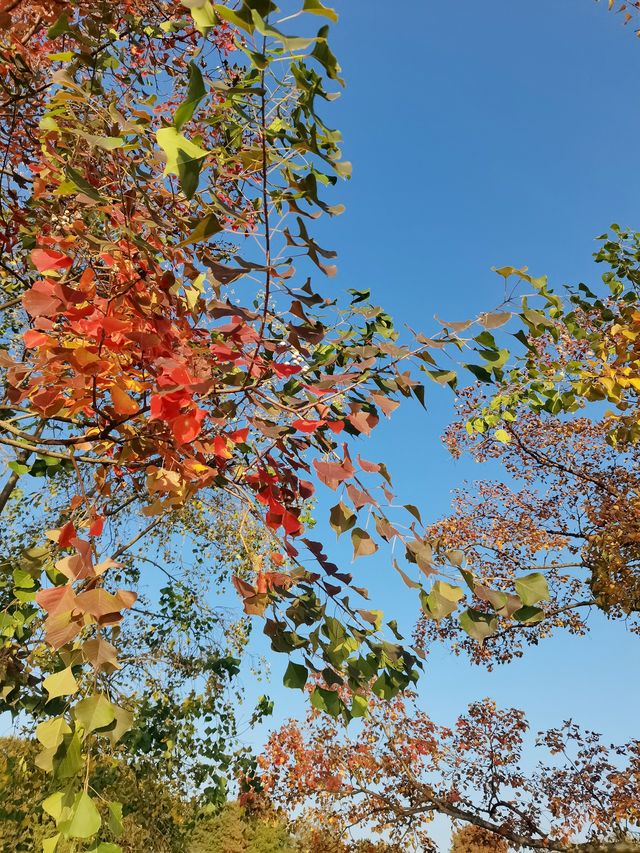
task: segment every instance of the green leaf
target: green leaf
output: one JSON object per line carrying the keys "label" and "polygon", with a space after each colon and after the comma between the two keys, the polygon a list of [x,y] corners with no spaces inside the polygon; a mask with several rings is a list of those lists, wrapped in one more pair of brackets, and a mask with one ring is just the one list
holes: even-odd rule
{"label": "green leaf", "polygon": [[216,22],[213,6],[209,0],[181,0],[182,5],[190,9],[192,17],[197,28],[204,36],[211,27],[215,26]]}
{"label": "green leaf", "polygon": [[175,174],[179,176],[182,189],[186,197],[191,198],[196,191],[201,165],[200,161],[208,156],[209,152],[188,140],[173,126],[157,130],[156,137],[159,145],[164,151],[167,161],[164,171],[164,175]]}
{"label": "green leaf", "polygon": [[515,620],[524,624],[534,624],[541,621],[544,617],[544,611],[540,608],[529,606],[525,606],[513,612],[513,617]]}
{"label": "green leaf", "polygon": [[511,437],[509,433],[504,429],[499,429],[495,432],[494,436],[498,441],[504,443],[508,443],[511,441]]}
{"label": "green leaf", "polygon": [[110,832],[116,837],[120,837],[123,832],[123,814],[122,816],[123,807],[121,803],[117,802],[110,802],[108,805],[109,813],[108,824]]}
{"label": "green leaf", "polygon": [[81,749],[81,741],[78,733],[74,733],[72,737],[65,738],[65,743],[62,752],[62,757],[57,753],[54,763],[55,776],[60,779],[70,779],[76,776],[84,765],[84,760]]}
{"label": "green leaf", "polygon": [[133,713],[115,705],[112,705],[115,719],[108,729],[103,732],[109,739],[112,746],[115,746],[126,733],[132,728],[133,722]]}
{"label": "green leaf", "polygon": [[404,504],[404,508],[413,515],[420,524],[422,524],[422,520],[421,515],[419,510],[416,506],[409,504],[405,505]]}
{"label": "green leaf", "polygon": [[304,50],[319,40],[315,38],[311,38],[292,36],[287,36],[268,24],[261,16],[256,9],[251,9],[252,18],[255,29],[263,36],[273,38],[283,44],[286,50],[293,53]]}
{"label": "green leaf", "polygon": [[340,698],[337,692],[324,689],[320,687],[316,687],[311,694],[311,704],[319,710],[327,712],[330,716],[337,717],[345,708],[344,704]]}
{"label": "green leaf", "polygon": [[113,150],[125,146],[125,140],[119,137],[111,137],[99,136],[80,132],[79,135],[87,141],[94,147],[100,148],[104,150]]}
{"label": "green leaf", "polygon": [[96,189],[78,172],[70,166],[65,166],[65,174],[68,180],[79,190],[88,197],[96,201],[101,202],[105,201]]}
{"label": "green leaf", "polygon": [[63,12],[54,23],[47,31],[47,38],[52,41],[64,33],[71,32],[67,13]]}
{"label": "green leaf", "polygon": [[329,30],[329,26],[323,26],[318,33],[318,40],[311,54],[324,68],[329,78],[335,80],[343,86],[344,82],[340,76],[341,68],[335,56],[330,49],[327,40]]}
{"label": "green leaf", "polygon": [[365,696],[355,695],[353,697],[351,709],[351,715],[353,718],[364,717],[367,713],[369,704],[368,700]]}
{"label": "green leaf", "polygon": [[210,237],[224,230],[224,226],[220,222],[218,218],[215,214],[209,214],[198,222],[187,238],[179,243],[178,246],[181,247],[194,243],[203,242],[207,241]]}
{"label": "green leaf", "polygon": [[448,616],[457,609],[457,604],[464,596],[463,590],[457,586],[453,586],[444,581],[436,581],[428,595],[423,593],[420,597],[427,609],[428,614],[438,621]]}
{"label": "green leaf", "polygon": [[30,467],[22,464],[16,461],[12,461],[7,463],[8,467],[13,471],[20,476],[27,473],[30,469]]}
{"label": "green leaf", "polygon": [[335,23],[338,22],[339,17],[335,10],[325,6],[318,0],[304,0],[303,11],[309,13],[323,16]]}
{"label": "green leaf", "polygon": [[63,803],[65,796],[64,792],[60,791],[56,791],[45,799],[42,803],[42,809],[57,822],[59,820],[62,813]]}
{"label": "green leaf", "polygon": [[352,166],[351,162],[347,161],[341,161],[333,163],[333,167],[337,174],[341,177],[349,180],[352,176]]}
{"label": "green leaf", "polygon": [[372,625],[375,631],[379,631],[381,627],[384,616],[384,612],[381,610],[370,610],[360,609],[356,611],[365,621]]}
{"label": "green leaf", "polygon": [[65,734],[71,734],[71,729],[63,717],[56,717],[38,724],[36,731],[36,736],[45,749],[57,749],[62,742]]}
{"label": "green leaf", "polygon": [[215,4],[214,7],[215,12],[219,17],[240,28],[252,34],[254,30],[254,24],[252,19],[250,20],[237,12],[230,9],[226,6],[222,4]]}
{"label": "green leaf", "polygon": [[374,553],[378,550],[378,546],[367,532],[359,528],[355,528],[352,532],[351,536],[353,547],[353,558],[354,560],[361,556],[368,556]]}
{"label": "green leaf", "polygon": [[74,717],[84,730],[86,734],[109,726],[115,719],[114,706],[107,700],[103,694],[94,694],[78,703],[73,710]]}
{"label": "green leaf", "polygon": [[492,377],[491,372],[487,370],[483,367],[478,365],[470,364],[464,364],[463,366],[468,370],[480,381],[486,383],[492,383]]}
{"label": "green leaf", "polygon": [[497,619],[494,615],[485,613],[473,609],[469,609],[460,615],[459,620],[461,626],[466,633],[474,639],[481,642],[495,633],[497,629]]}
{"label": "green leaf", "polygon": [[525,606],[533,605],[543,600],[548,599],[550,595],[547,581],[544,575],[540,573],[533,573],[516,579],[515,584],[516,591]]}
{"label": "green leaf", "polygon": [[191,119],[197,107],[206,95],[207,91],[201,73],[194,61],[189,62],[189,83],[186,100],[178,107],[174,115],[174,127],[179,131],[182,129],[183,125]]}
{"label": "green leaf", "polygon": [[42,844],[42,849],[43,853],[54,853],[57,847],[59,841],[61,837],[60,833],[56,834],[56,835],[43,839]]}
{"label": "green leaf", "polygon": [[330,509],[330,525],[338,537],[343,533],[351,529],[356,524],[356,514],[351,511],[344,503],[341,502]]}
{"label": "green leaf", "polygon": [[285,687],[296,689],[303,689],[306,684],[308,677],[308,671],[305,666],[289,662],[289,663],[283,678],[283,683]]}
{"label": "green leaf", "polygon": [[[71,51],[64,51],[60,52],[47,54],[48,59],[53,61],[68,62],[74,57],[74,53]],[[55,127],[45,124],[43,127],[42,119],[39,126],[43,129],[59,129],[58,125],[50,118],[49,121],[54,123]]]}
{"label": "green leaf", "polygon": [[43,686],[49,695],[48,701],[60,696],[72,695],[78,691],[78,684],[73,674],[71,667],[65,669],[48,676],[43,682]]}
{"label": "green leaf", "polygon": [[461,567],[464,561],[465,557],[464,551],[457,549],[453,549],[446,552],[445,556],[449,563],[457,568]]}
{"label": "green leaf", "polygon": [[386,672],[383,672],[372,686],[372,692],[380,698],[388,700],[394,697],[398,693],[398,688],[393,683]]}
{"label": "green leaf", "polygon": [[84,839],[89,838],[98,832],[102,823],[100,815],[93,801],[89,795],[84,792],[80,792],[76,797],[73,805],[71,809],[71,815],[69,819],[60,825],[60,830],[67,836],[73,838],[80,838]]}

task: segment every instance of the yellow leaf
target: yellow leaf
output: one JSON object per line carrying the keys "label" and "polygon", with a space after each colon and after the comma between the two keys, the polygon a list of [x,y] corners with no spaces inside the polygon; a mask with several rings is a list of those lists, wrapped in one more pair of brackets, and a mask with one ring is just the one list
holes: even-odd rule
{"label": "yellow leaf", "polygon": [[188,140],[172,126],[158,130],[156,135],[158,143],[165,153],[167,160],[166,166],[164,172],[165,176],[171,174],[180,175],[178,162],[184,162],[202,159],[210,153]]}
{"label": "yellow leaf", "polygon": [[54,698],[61,696],[72,695],[77,692],[78,688],[77,682],[73,674],[71,666],[61,671],[53,674],[44,679],[43,684],[49,695],[49,701]]}

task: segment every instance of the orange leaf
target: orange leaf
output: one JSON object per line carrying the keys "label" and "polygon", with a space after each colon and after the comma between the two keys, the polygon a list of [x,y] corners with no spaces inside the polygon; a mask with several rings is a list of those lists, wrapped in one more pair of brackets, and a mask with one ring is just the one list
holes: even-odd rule
{"label": "orange leaf", "polygon": [[110,390],[115,412],[119,415],[129,415],[136,414],[139,410],[139,406],[126,392],[117,385],[112,385]]}
{"label": "orange leaf", "polygon": [[46,589],[42,589],[37,592],[35,597],[38,604],[51,616],[66,612],[70,612],[74,609],[76,601],[76,596],[70,583],[64,585]]}
{"label": "orange leaf", "polygon": [[97,588],[80,593],[77,597],[76,602],[76,607],[85,613],[87,613],[99,619],[109,614],[119,613],[123,605],[121,601],[115,596],[102,588]]}
{"label": "orange leaf", "polygon": [[23,334],[23,338],[26,348],[36,348],[44,345],[51,340],[49,336],[35,329],[30,329]]}
{"label": "orange leaf", "polygon": [[62,647],[75,638],[82,628],[82,622],[77,619],[72,619],[70,613],[66,612],[62,612],[55,615],[50,615],[43,624],[46,640],[51,647],[56,650]]}

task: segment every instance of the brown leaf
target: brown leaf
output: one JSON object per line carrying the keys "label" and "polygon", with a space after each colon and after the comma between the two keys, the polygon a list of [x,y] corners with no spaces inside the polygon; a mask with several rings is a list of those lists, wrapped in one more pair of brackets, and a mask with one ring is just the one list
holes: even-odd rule
{"label": "brown leaf", "polygon": [[373,554],[378,550],[378,546],[367,532],[359,528],[355,528],[351,533],[351,537],[353,545],[353,558],[354,560],[361,556],[367,556]]}

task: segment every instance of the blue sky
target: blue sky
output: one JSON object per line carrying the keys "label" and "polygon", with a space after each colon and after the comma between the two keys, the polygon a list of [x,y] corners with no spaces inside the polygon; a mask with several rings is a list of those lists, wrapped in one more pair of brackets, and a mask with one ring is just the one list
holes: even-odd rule
{"label": "blue sky", "polygon": [[[341,100],[330,107],[330,123],[343,131],[345,157],[354,163],[354,178],[335,193],[348,206],[345,216],[323,224],[321,243],[339,250],[339,274],[328,287],[372,288],[373,296],[396,320],[429,333],[436,328],[433,315],[455,320],[492,307],[501,300],[501,282],[490,267],[526,264],[535,275],[547,273],[553,286],[595,280],[601,273],[593,263],[594,238],[614,222],[637,227],[640,177],[632,161],[633,146],[640,133],[637,88],[640,42],[622,20],[591,0],[509,0],[401,3],[396,7],[380,0],[333,0],[342,17],[331,38],[348,83]],[[436,651],[420,689],[424,705],[440,723],[450,722],[470,701],[486,696],[527,709],[534,731],[571,717],[615,740],[635,736],[639,689],[636,639],[600,616],[587,639],[563,638],[530,650],[525,659],[490,673]],[[453,462],[440,444],[440,433],[452,415],[451,396],[433,385],[426,414],[416,403],[403,406],[360,450],[367,459],[386,459],[402,502],[416,503],[431,520],[447,511],[451,489],[480,474],[470,461]],[[393,574],[383,553],[355,564],[376,605],[407,626],[415,619],[416,601]],[[277,701],[274,722],[303,710],[302,702],[279,684],[286,661],[272,660],[273,676],[269,691]],[[323,491],[317,516],[324,516],[334,494]],[[446,829],[439,828],[436,836],[446,850]],[[348,564],[346,548],[334,551]]]}

